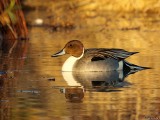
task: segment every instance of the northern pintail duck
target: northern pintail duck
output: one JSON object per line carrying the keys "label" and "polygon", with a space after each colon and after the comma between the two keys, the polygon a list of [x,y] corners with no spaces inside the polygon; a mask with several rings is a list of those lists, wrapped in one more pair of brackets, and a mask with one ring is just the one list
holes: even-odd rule
{"label": "northern pintail duck", "polygon": [[123,70],[142,70],[146,68],[147,67],[141,67],[130,63],[125,60],[128,57],[139,52],[129,52],[122,49],[117,49],[97,48],[85,49],[81,41],[77,40],[73,40],[69,42],[68,42],[62,50],[51,56],[54,57],[60,56],[65,54],[69,54],[71,55],[64,63],[62,67],[62,71],[102,71]]}

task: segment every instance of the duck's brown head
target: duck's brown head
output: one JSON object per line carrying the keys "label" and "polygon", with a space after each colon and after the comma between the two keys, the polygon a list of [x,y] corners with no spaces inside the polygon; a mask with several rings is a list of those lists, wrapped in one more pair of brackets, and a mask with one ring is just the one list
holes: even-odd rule
{"label": "duck's brown head", "polygon": [[68,42],[62,50],[58,52],[51,56],[54,57],[60,56],[66,54],[70,54],[70,55],[75,57],[79,57],[83,54],[84,50],[84,47],[82,43],[80,42],[82,41],[76,40],[72,40]]}

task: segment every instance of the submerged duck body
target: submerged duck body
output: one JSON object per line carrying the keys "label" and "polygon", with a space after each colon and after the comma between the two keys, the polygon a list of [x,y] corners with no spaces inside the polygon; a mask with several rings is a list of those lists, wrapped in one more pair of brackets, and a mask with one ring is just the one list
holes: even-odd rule
{"label": "submerged duck body", "polygon": [[78,40],[73,40],[69,42],[68,42],[62,50],[51,56],[54,57],[60,56],[65,54],[69,54],[71,55],[64,63],[62,67],[62,71],[78,71],[76,72],[83,71],[104,71],[123,70],[127,70],[136,69],[140,70],[145,69],[145,67],[141,67],[127,62],[128,61],[125,61],[126,58],[138,52],[129,52],[122,49],[113,49],[101,48],[97,48],[85,49],[82,43]]}

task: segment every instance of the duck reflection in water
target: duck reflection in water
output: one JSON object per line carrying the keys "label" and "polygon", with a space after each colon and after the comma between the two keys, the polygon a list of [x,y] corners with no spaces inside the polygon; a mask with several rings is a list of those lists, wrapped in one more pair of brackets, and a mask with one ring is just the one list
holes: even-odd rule
{"label": "duck reflection in water", "polygon": [[65,94],[65,98],[71,102],[82,102],[82,100],[84,97],[84,88],[82,86],[78,87],[77,87],[73,86],[75,87],[70,87],[62,88],[60,89],[61,93],[64,93]]}
{"label": "duck reflection in water", "polygon": [[75,87],[82,86],[86,90],[95,90],[101,92],[106,92],[119,91],[118,88],[126,87],[132,84],[126,81],[125,82],[125,78],[131,74],[138,72],[137,70],[128,71],[124,71],[122,70],[120,71],[116,71],[98,72],[62,72],[63,77],[65,81],[66,81],[69,86],[77,86]]}
{"label": "duck reflection in water", "polygon": [[122,91],[118,88],[127,87],[132,84],[126,81],[125,82],[125,78],[131,74],[138,72],[137,70],[134,70],[130,71],[117,71],[99,72],[62,72],[64,79],[67,83],[70,86],[62,89],[61,88],[61,92],[65,94],[66,99],[67,99],[71,102],[82,102],[82,100],[84,96],[84,91],[88,91],[105,92],[117,92]]}

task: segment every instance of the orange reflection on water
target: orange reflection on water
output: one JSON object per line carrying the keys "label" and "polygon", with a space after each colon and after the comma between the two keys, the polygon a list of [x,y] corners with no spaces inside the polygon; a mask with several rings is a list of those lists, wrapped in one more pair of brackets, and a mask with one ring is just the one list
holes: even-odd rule
{"label": "orange reflection on water", "polygon": [[[0,107],[1,111],[0,115],[2,119],[8,120],[12,119],[16,120],[21,119],[30,119],[35,120],[40,119],[51,120],[55,119],[57,120],[70,119],[81,120],[85,119],[90,120],[101,120],[105,119],[112,120],[127,120],[131,119],[136,120],[145,120],[149,118],[155,118],[159,117],[160,111],[159,97],[160,87],[159,75],[160,67],[159,57],[160,51],[159,47],[160,43],[159,38],[159,16],[157,15],[153,17],[151,14],[134,14],[130,13],[126,14],[107,11],[103,6],[96,9],[97,4],[101,4],[105,2],[96,1],[96,4],[87,4],[83,6],[74,8],[74,3],[66,1],[56,2],[48,0],[48,3],[40,2],[38,1],[38,7],[26,15],[27,19],[31,25],[34,18],[41,17],[44,21],[44,25],[36,27],[32,26],[29,28],[30,36],[28,51],[26,56],[25,51],[26,45],[21,43],[18,45],[25,48],[21,49],[15,49],[15,54],[11,55],[11,57],[1,59],[1,70],[8,71],[0,76],[1,82],[0,98],[1,96]],[[96,81],[91,82],[94,78],[89,79],[89,77],[79,77],[80,74],[74,76],[75,79],[64,79],[61,72],[62,65],[68,56],[64,56],[59,58],[51,58],[51,55],[62,48],[66,43],[73,39],[77,39],[81,40],[86,48],[121,48],[130,51],[136,51],[140,53],[126,59],[130,62],[138,65],[152,67],[152,69],[141,71],[129,76],[124,79],[125,85],[126,86],[120,87],[93,86],[102,83],[105,81],[98,81],[100,78]],[[64,94],[59,91],[64,88],[68,88],[66,95],[69,95],[77,97],[76,95],[80,96],[82,102],[68,102]],[[68,21],[75,27],[72,29],[64,29],[65,25]],[[75,89],[70,89],[76,86],[69,87],[73,84],[84,88],[84,91]],[[56,30],[52,28],[55,24],[60,26],[62,28]],[[37,5],[37,4],[32,1],[28,1],[33,3],[33,7]],[[50,25],[51,21],[52,26],[47,27],[46,23]],[[54,80],[49,80],[50,78],[54,78]],[[51,4],[49,7],[47,3]],[[70,5],[69,8],[66,6]],[[113,81],[114,83],[118,81]]]}

